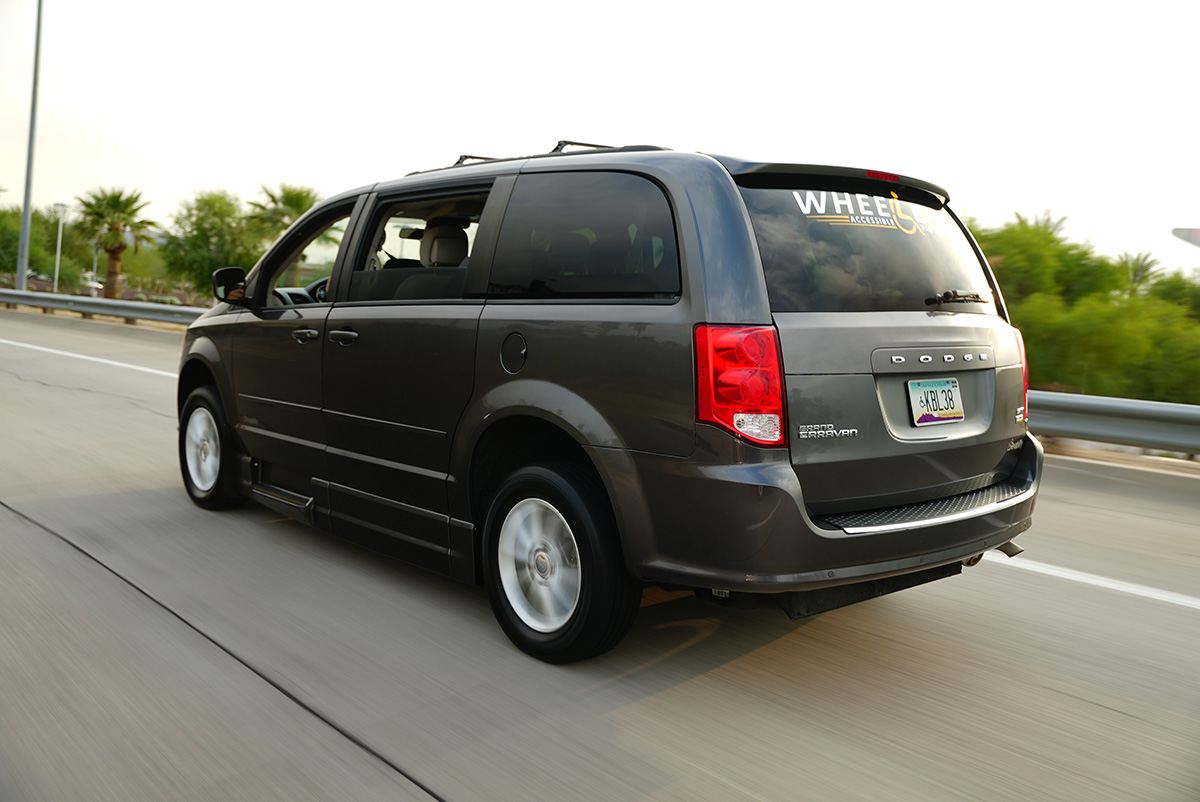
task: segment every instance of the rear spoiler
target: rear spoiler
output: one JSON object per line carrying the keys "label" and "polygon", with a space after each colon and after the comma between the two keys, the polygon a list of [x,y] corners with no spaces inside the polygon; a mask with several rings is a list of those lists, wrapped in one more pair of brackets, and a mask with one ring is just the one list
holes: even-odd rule
{"label": "rear spoiler", "polygon": [[916,201],[937,208],[945,207],[949,200],[948,191],[934,184],[910,177],[875,170],[817,165],[748,162],[736,158],[713,155],[729,172],[739,186],[758,188],[821,189],[836,191],[856,191],[885,196],[894,191],[903,199]]}

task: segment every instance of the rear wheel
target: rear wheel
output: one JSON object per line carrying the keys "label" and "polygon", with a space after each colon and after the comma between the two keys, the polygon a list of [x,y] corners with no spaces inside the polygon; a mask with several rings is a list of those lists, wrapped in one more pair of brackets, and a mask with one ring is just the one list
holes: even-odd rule
{"label": "rear wheel", "polygon": [[491,603],[499,623],[513,643],[532,656],[551,663],[566,663],[598,655],[614,647],[629,630],[639,605],[642,590],[625,568],[612,515],[600,484],[594,476],[571,463],[546,463],[523,467],[509,476],[493,497],[485,523],[485,579]]}
{"label": "rear wheel", "polygon": [[182,409],[179,432],[179,451],[181,470],[187,492],[195,503],[208,509],[232,508],[246,500],[237,492],[233,469],[235,453],[231,443],[222,406],[216,391],[212,386],[203,386],[192,391]]}

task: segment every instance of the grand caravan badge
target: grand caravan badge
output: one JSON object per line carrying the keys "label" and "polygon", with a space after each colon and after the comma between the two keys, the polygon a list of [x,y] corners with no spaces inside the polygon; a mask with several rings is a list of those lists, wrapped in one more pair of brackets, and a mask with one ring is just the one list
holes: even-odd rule
{"label": "grand caravan badge", "polygon": [[798,190],[792,193],[802,213],[811,221],[823,223],[833,226],[851,226],[894,229],[908,235],[945,235],[942,226],[943,220],[927,208],[900,200],[895,192],[888,198],[860,193],[843,193],[826,191]]}

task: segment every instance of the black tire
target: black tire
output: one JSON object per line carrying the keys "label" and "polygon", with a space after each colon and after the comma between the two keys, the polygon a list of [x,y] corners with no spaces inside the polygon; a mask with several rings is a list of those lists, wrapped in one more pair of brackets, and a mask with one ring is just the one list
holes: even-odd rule
{"label": "black tire", "polygon": [[192,500],[198,505],[207,509],[227,509],[238,505],[247,500],[237,490],[235,471],[236,453],[219,397],[213,386],[202,386],[192,391],[185,402],[181,412],[179,431],[179,451],[180,465],[185,487]]}
{"label": "black tire", "polygon": [[493,609],[501,628],[518,648],[545,662],[562,664],[596,656],[614,647],[629,631],[641,600],[641,585],[630,576],[625,566],[611,510],[601,485],[593,474],[571,463],[556,462],[531,465],[518,469],[505,480],[494,495],[486,517],[483,550],[486,586]]}

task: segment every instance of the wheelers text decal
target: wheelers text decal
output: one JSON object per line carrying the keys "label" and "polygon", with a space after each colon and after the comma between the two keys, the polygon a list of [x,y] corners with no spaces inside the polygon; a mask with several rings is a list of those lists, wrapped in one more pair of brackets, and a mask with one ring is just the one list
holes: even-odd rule
{"label": "wheelers text decal", "polygon": [[900,200],[894,191],[889,198],[873,195],[804,190],[792,192],[801,211],[810,220],[827,223],[832,226],[853,226],[894,229],[909,235],[945,235],[941,229],[939,217],[924,207]]}

